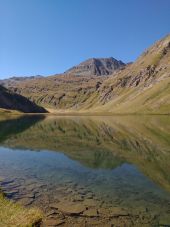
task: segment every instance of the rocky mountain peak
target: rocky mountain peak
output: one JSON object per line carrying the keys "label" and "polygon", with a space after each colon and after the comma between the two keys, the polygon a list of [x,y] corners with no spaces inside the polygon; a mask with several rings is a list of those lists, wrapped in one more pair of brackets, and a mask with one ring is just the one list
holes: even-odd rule
{"label": "rocky mountain peak", "polygon": [[116,71],[123,68],[126,64],[119,60],[114,59],[116,58],[111,57],[109,58],[91,58],[83,62],[78,65],[73,67],[65,72],[66,73],[74,74],[79,76],[83,75],[84,76],[88,76],[92,75],[103,76],[112,74]]}

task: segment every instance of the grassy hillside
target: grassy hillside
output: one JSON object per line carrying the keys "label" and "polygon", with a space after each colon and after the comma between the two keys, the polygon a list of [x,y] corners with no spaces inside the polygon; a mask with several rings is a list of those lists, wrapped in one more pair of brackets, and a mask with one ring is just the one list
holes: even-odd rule
{"label": "grassy hillside", "polygon": [[42,78],[33,80],[25,81],[19,83],[15,83],[9,86],[9,89],[18,93],[26,97],[40,105],[44,106],[45,108],[58,109],[65,109],[70,110],[68,109],[76,110],[88,103],[95,103],[96,97],[98,97],[98,93],[96,92],[99,88],[101,84],[108,76],[103,77],[95,76],[81,76],[81,77],[71,74],[63,74],[65,75],[50,76],[46,78]]}
{"label": "grassy hillside", "polygon": [[133,64],[127,65],[122,69],[110,76],[101,77],[90,75],[80,75],[74,74],[74,70],[64,74],[44,78],[34,79],[19,82],[10,84],[6,83],[9,89],[28,98],[38,104],[45,107],[53,110],[62,112],[67,111],[75,112],[118,113],[141,113],[170,114],[170,35],[156,43],[142,54]]}
{"label": "grassy hillside", "polygon": [[113,77],[110,77],[108,80],[104,81],[100,89],[100,95],[102,92],[104,97],[100,96],[100,100],[102,100],[105,105],[96,107],[94,111],[102,111],[118,113],[170,113],[170,36],[167,36],[166,38],[158,42],[150,48],[138,58],[136,62],[128,67],[124,70]]}

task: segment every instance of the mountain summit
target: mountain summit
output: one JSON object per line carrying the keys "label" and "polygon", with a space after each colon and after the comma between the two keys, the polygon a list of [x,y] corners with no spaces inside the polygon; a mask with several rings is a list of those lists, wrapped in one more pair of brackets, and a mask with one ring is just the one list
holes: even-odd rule
{"label": "mountain summit", "polygon": [[126,64],[119,60],[117,60],[112,57],[108,58],[91,58],[83,62],[78,65],[73,67],[65,72],[66,73],[68,73],[81,76],[81,75],[86,76],[96,75],[97,76],[109,75],[114,73],[116,71],[123,68]]}
{"label": "mountain summit", "polygon": [[[9,84],[3,83],[9,90],[26,97],[37,104],[49,109],[49,111],[65,111],[73,111],[97,113],[113,113],[120,114],[139,113],[170,114],[170,35],[169,35],[155,43],[142,54],[134,63],[125,65],[125,64],[112,58],[102,59],[90,59],[60,75],[55,75],[47,77],[22,81],[18,83]],[[102,76],[107,75],[112,72],[112,74],[108,76]]]}

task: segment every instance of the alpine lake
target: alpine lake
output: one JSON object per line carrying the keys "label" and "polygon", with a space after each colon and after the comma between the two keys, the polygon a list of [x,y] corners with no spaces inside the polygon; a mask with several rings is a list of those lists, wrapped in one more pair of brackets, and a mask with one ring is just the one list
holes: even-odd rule
{"label": "alpine lake", "polygon": [[170,226],[170,116],[150,116],[62,116],[25,115],[12,117],[0,115],[0,187],[5,193],[7,198],[28,207],[38,207],[45,213],[45,220],[42,226],[50,226],[89,227],[93,226],[106,227],[121,226],[119,227],[144,226]]}

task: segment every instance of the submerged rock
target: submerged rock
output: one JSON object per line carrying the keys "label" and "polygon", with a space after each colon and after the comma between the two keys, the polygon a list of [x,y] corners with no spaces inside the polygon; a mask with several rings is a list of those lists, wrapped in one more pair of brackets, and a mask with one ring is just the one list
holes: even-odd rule
{"label": "submerged rock", "polygon": [[86,210],[83,212],[83,216],[92,217],[97,217],[98,216],[98,212],[97,209],[93,208]]}
{"label": "submerged rock", "polygon": [[57,208],[62,212],[69,215],[78,215],[82,213],[86,210],[86,206],[82,205],[84,204],[77,203],[65,202],[61,202],[57,204],[55,204],[56,209]]}
{"label": "submerged rock", "polygon": [[52,226],[55,227],[53,226],[58,226],[65,223],[65,221],[60,219],[54,220],[56,219],[48,219],[44,221],[42,227]]}
{"label": "submerged rock", "polygon": [[23,198],[19,200],[18,203],[24,206],[26,206],[31,205],[34,201],[34,199],[30,198]]}
{"label": "submerged rock", "polygon": [[129,213],[125,210],[123,208],[117,207],[111,207],[109,210],[110,214],[114,217],[125,216],[129,216]]}

